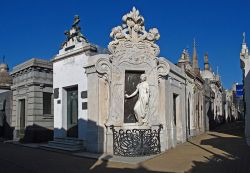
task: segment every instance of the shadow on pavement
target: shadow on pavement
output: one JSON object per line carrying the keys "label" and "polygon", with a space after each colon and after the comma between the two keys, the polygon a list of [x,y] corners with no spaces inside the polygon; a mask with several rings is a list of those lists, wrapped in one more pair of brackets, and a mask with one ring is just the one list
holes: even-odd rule
{"label": "shadow on pavement", "polygon": [[[191,170],[187,171],[188,172],[211,173],[209,172],[215,173],[219,172],[221,173],[225,172],[230,173],[232,172],[237,173],[243,173],[250,172],[250,147],[247,146],[244,137],[244,127],[243,122],[233,122],[235,123],[225,124],[219,128],[214,130],[214,132],[218,132],[219,135],[213,134],[213,132],[207,133],[213,138],[207,139],[201,141],[200,145],[195,144],[191,142],[188,142],[212,154],[213,156],[209,157],[203,156],[208,160],[207,162],[193,161],[193,165]],[[203,145],[210,146],[218,150],[216,153],[209,150],[203,147]]]}

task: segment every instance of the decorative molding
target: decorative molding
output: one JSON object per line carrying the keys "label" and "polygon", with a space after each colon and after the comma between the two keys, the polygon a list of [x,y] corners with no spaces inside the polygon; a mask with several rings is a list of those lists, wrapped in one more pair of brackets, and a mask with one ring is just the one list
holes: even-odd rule
{"label": "decorative molding", "polygon": [[96,71],[96,69],[95,65],[93,65],[84,67],[85,68],[85,72],[87,75],[93,73],[97,72]]}

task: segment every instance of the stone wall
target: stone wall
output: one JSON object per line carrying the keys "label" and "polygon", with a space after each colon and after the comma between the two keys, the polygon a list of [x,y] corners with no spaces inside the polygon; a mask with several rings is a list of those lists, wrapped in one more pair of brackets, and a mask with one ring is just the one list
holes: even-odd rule
{"label": "stone wall", "polygon": [[[13,80],[13,85],[11,89],[13,93],[12,123],[12,125],[15,128],[14,133],[14,138],[20,139],[27,142],[40,142],[44,141],[51,140],[53,135],[52,133],[53,127],[53,104],[49,105],[52,107],[46,108],[50,110],[49,114],[44,113],[44,106],[43,99],[44,93],[49,93],[50,98],[52,103],[53,93],[52,84],[53,80],[52,75],[52,65],[49,61],[38,59],[31,59],[26,62],[15,67],[11,73]],[[21,101],[23,100],[24,107],[24,129],[20,129]],[[24,130],[24,134],[20,135],[22,130]]]}

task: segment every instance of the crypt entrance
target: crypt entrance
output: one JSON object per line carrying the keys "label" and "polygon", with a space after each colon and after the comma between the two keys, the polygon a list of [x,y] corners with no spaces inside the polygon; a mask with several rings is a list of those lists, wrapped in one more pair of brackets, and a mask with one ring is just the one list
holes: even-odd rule
{"label": "crypt entrance", "polygon": [[78,87],[76,86],[74,87],[68,88],[66,89],[67,95],[67,137],[71,137],[78,138]]}

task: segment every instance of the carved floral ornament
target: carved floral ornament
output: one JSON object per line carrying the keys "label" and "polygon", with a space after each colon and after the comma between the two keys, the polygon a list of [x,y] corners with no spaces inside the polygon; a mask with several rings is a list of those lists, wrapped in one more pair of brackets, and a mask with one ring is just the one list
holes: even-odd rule
{"label": "carved floral ornament", "polygon": [[148,44],[156,57],[159,54],[160,50],[158,46],[154,42],[160,38],[160,35],[157,28],[153,28],[151,29],[147,32],[145,29],[144,22],[144,18],[140,15],[138,10],[134,7],[133,7],[132,11],[129,13],[123,16],[122,19],[123,23],[122,26],[118,26],[113,28],[111,34],[110,32],[110,37],[114,40],[110,42],[108,47],[109,49],[112,53],[116,53],[117,52],[117,48],[119,45],[123,45],[126,47],[131,47],[131,44],[137,46],[138,49],[148,47],[144,44]]}

